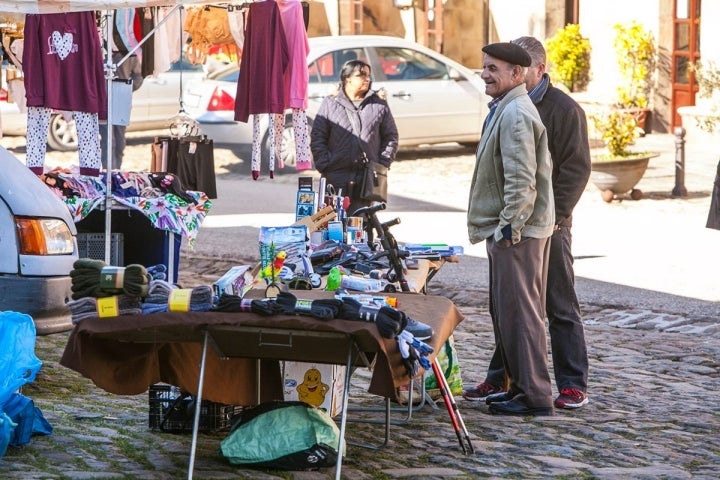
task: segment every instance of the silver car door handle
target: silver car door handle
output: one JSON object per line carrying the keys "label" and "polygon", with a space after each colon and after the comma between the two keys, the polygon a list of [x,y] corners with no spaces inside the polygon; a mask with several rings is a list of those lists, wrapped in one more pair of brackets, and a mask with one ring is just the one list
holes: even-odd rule
{"label": "silver car door handle", "polygon": [[321,99],[325,98],[325,95],[317,94],[313,94],[308,96],[309,99],[317,100],[321,100]]}
{"label": "silver car door handle", "polygon": [[393,94],[392,95],[393,97],[402,98],[410,98],[412,95],[410,93],[401,91],[401,92]]}

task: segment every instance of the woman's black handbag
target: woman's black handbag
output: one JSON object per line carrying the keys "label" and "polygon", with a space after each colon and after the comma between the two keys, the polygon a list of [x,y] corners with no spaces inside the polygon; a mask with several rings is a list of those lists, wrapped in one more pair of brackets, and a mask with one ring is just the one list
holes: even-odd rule
{"label": "woman's black handbag", "polygon": [[364,200],[383,202],[387,202],[387,176],[388,168],[378,162],[370,161],[366,160],[363,167],[361,167],[360,176],[358,183],[360,186],[360,198]]}
{"label": "woman's black handbag", "polygon": [[361,157],[357,166],[357,174],[355,182],[359,198],[363,200],[381,202],[387,202],[387,173],[389,168],[376,161],[369,160],[365,152],[362,148],[359,135],[360,129],[357,127],[355,119],[351,113],[346,109],[346,113],[350,122],[357,141],[361,151]]}

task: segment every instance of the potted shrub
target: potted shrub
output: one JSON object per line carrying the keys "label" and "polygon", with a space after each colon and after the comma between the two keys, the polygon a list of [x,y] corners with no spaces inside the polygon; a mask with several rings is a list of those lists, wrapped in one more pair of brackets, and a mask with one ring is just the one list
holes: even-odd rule
{"label": "potted shrub", "polygon": [[623,83],[617,89],[617,107],[626,110],[635,115],[643,135],[647,130],[647,118],[650,111],[650,96],[653,89],[653,80],[656,67],[656,59],[657,53],[654,36],[650,31],[645,29],[640,23],[635,21],[625,24],[617,24],[613,26],[615,33],[613,45]]}
{"label": "potted shrub", "polygon": [[659,155],[654,152],[636,152],[629,149],[634,143],[642,132],[635,114],[619,109],[613,109],[608,113],[591,115],[590,119],[605,146],[605,151],[592,159],[591,181],[600,189],[602,197],[606,202],[610,202],[617,195],[631,191],[630,197],[635,200],[642,198],[642,191],[634,188],[646,171],[649,159]]}
{"label": "potted shrub", "polygon": [[581,91],[585,89],[590,79],[590,58],[591,48],[589,40],[580,34],[580,26],[576,24],[569,24],[558,30],[555,35],[546,41],[547,58],[550,65],[549,74],[553,83],[563,85],[571,92]]}

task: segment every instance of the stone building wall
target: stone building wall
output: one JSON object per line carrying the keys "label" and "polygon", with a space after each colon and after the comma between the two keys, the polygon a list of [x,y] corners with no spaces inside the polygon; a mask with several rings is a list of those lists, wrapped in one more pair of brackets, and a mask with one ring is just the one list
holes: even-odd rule
{"label": "stone building wall", "polygon": [[487,2],[478,0],[448,0],[445,5],[443,23],[444,27],[443,54],[470,68],[479,69],[482,65],[482,54],[481,49],[487,42],[486,22],[487,14]]}

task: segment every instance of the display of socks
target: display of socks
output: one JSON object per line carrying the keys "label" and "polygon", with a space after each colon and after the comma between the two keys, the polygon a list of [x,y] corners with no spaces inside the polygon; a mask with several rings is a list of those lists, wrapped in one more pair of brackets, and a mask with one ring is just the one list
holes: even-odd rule
{"label": "display of socks", "polygon": [[[86,319],[99,317],[97,303],[97,298],[91,297],[82,297],[82,298],[68,302],[67,305],[71,313],[71,322],[75,325]],[[121,294],[117,296],[118,310],[118,315],[138,315],[142,314],[142,310],[140,300],[136,297]]]}
{"label": "display of socks", "polygon": [[340,318],[351,320],[356,320],[374,322],[378,329],[379,334],[384,338],[393,339],[407,327],[407,317],[404,312],[391,307],[383,306],[379,308],[363,304],[353,298],[347,297],[342,298],[343,307],[340,313]]}
{"label": "display of socks", "polygon": [[273,300],[245,299],[235,295],[226,294],[222,294],[218,300],[217,304],[213,309],[214,311],[227,312],[250,312],[265,316],[269,316],[281,314],[285,311],[285,307],[277,303]]}
{"label": "display of socks", "polygon": [[156,280],[167,280],[167,267],[163,264],[159,264],[147,267],[146,268],[147,273],[149,281]]}
{"label": "display of socks", "polygon": [[325,299],[311,300],[299,299],[294,295],[288,292],[279,292],[275,302],[284,307],[284,314],[298,314],[310,316],[324,320],[328,320],[336,318],[342,307],[342,301],[334,299]]}
{"label": "display of socks", "polygon": [[[148,314],[164,312],[169,312],[169,302],[172,291],[179,288],[175,285],[163,280],[151,280],[149,287],[149,291],[142,303],[142,314]],[[212,299],[212,287],[205,285],[192,288],[190,295],[189,311],[199,312],[211,310],[213,306]]]}
{"label": "display of socks", "polygon": [[[132,296],[143,297],[148,293],[148,279],[145,267],[138,264],[132,264],[125,267],[110,267],[101,260],[82,258],[75,261],[70,273],[72,296],[73,300],[77,300],[83,297],[91,297],[100,298],[122,293]],[[103,275],[108,275],[108,269],[116,269],[118,281],[114,286],[107,286],[103,281]]]}

